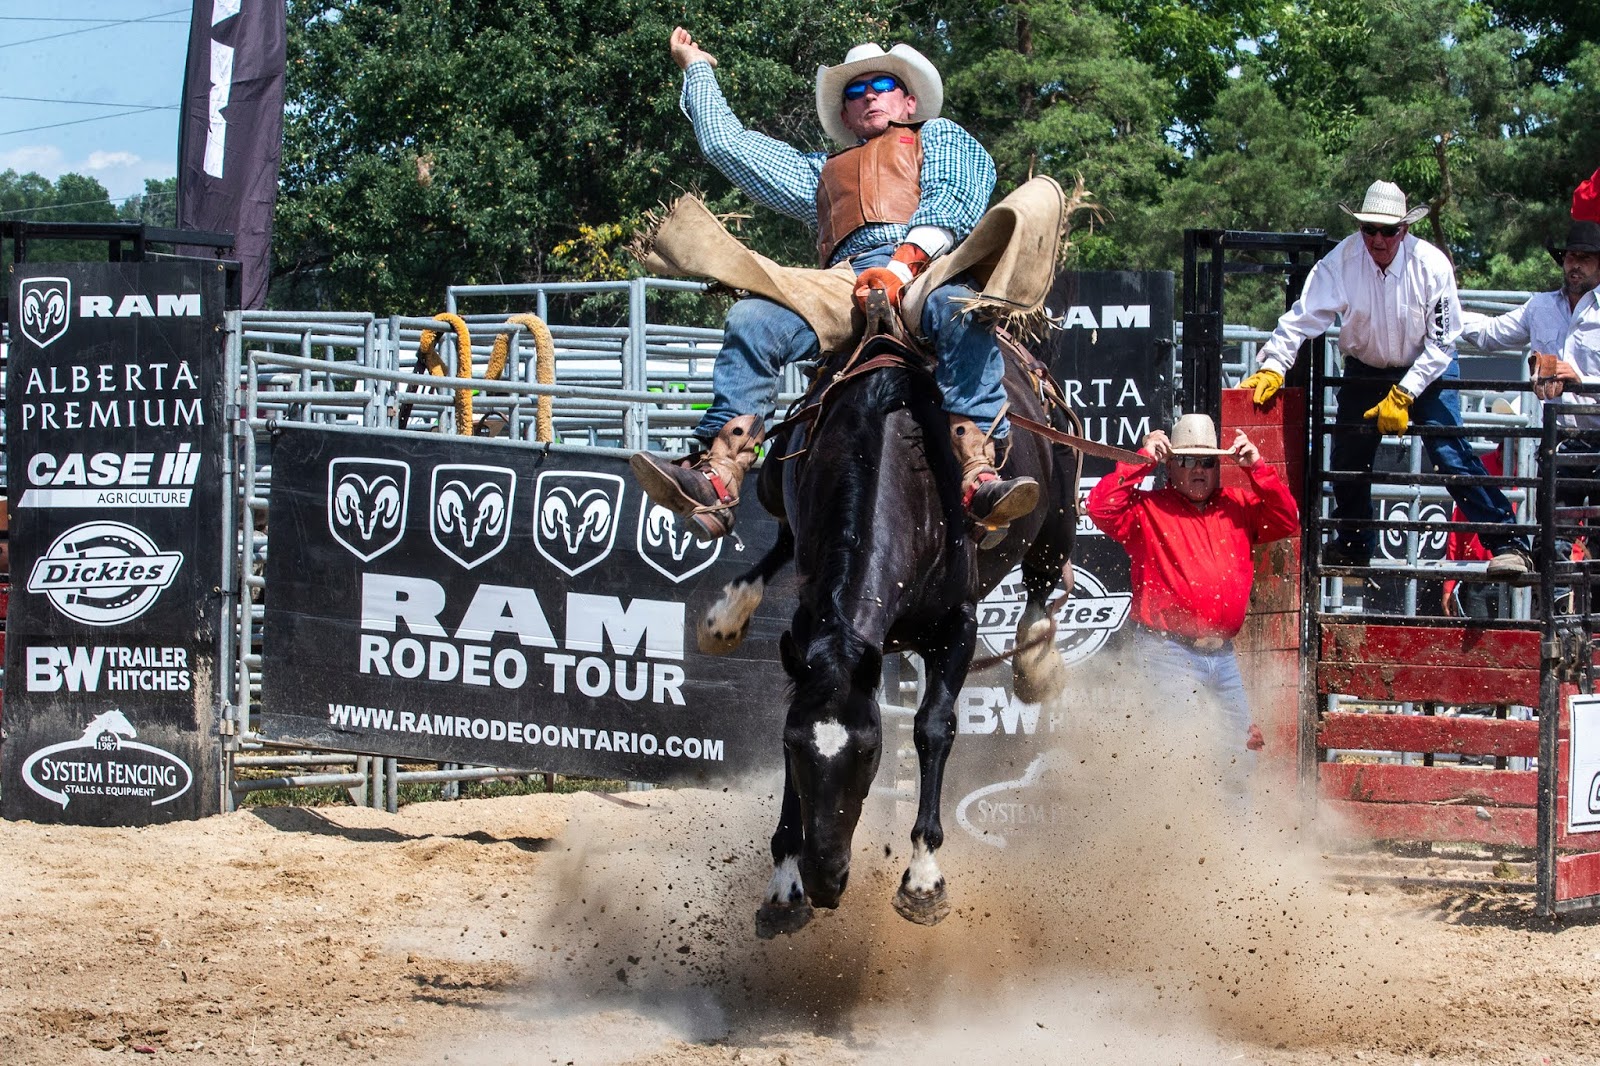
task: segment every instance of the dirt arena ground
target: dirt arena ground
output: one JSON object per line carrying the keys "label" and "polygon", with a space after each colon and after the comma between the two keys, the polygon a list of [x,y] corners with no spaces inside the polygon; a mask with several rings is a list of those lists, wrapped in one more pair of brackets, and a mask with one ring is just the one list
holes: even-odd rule
{"label": "dirt arena ground", "polygon": [[394,816],[359,808],[281,808],[135,831],[0,823],[0,1063],[95,1064],[120,1056],[222,1063],[689,1064],[930,1063],[1578,1063],[1600,1058],[1600,922],[1535,920],[1527,886],[1432,879],[1368,884],[1341,876],[1290,824],[1264,817],[1233,824],[1192,794],[1153,798],[1146,773],[1173,774],[1172,753],[1109,740],[1069,761],[1053,787],[1060,818],[1031,844],[995,851],[954,830],[942,857],[956,911],[934,930],[905,924],[888,902],[905,860],[910,809],[880,802],[863,819],[846,903],[792,938],[756,941],[752,915],[766,879],[775,782],[730,789],[532,797],[412,805]]}

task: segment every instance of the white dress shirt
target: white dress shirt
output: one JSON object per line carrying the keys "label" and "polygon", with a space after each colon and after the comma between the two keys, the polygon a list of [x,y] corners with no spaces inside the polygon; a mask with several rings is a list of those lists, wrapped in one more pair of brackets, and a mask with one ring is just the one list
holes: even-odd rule
{"label": "white dress shirt", "polygon": [[1342,320],[1339,345],[1344,355],[1376,368],[1409,367],[1398,384],[1414,397],[1445,373],[1455,358],[1455,344],[1461,330],[1461,309],[1451,262],[1433,245],[1407,234],[1386,271],[1377,267],[1358,232],[1346,238],[1312,268],[1298,302],[1280,318],[1272,336],[1261,348],[1260,367],[1284,374],[1294,365],[1300,344],[1327,331],[1338,315]]}
{"label": "white dress shirt", "polygon": [[[1600,291],[1590,290],[1571,306],[1563,289],[1536,294],[1518,309],[1493,317],[1474,312],[1464,312],[1462,338],[1485,350],[1510,350],[1528,348],[1533,352],[1554,355],[1573,366],[1586,384],[1600,385]],[[1600,430],[1600,416],[1564,416],[1563,421],[1591,432]],[[1563,402],[1598,403],[1600,396],[1571,393],[1561,396]]]}

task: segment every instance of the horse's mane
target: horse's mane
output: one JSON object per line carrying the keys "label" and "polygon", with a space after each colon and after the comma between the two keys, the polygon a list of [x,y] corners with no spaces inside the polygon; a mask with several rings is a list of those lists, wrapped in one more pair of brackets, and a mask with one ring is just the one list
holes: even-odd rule
{"label": "horse's mane", "polygon": [[[931,375],[911,367],[883,367],[849,383],[831,398],[811,437],[809,463],[823,463],[825,473],[812,471],[812,485],[827,484],[810,503],[820,510],[807,516],[812,542],[813,569],[806,579],[828,599],[817,603],[816,633],[797,634],[806,666],[825,675],[811,678],[824,692],[851,681],[840,673],[844,662],[860,662],[875,678],[882,657],[844,622],[852,615],[850,599],[865,583],[867,568],[877,562],[879,551],[865,550],[873,538],[880,481],[886,472],[879,464],[891,446],[888,436],[892,414],[905,409],[921,424],[927,448],[921,458],[932,475],[952,547],[959,551],[966,535],[959,504],[959,475],[947,444],[947,422],[938,388]],[[863,650],[871,650],[870,663],[860,659]],[[910,466],[894,473],[911,473]]]}

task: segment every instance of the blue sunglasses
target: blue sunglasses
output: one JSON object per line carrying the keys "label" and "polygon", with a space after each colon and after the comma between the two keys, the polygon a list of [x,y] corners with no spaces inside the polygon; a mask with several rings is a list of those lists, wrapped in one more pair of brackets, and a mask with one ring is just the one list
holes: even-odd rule
{"label": "blue sunglasses", "polygon": [[900,82],[894,76],[885,74],[850,84],[843,90],[843,97],[845,101],[852,101],[862,99],[866,94],[869,87],[875,93],[881,95],[902,87]]}

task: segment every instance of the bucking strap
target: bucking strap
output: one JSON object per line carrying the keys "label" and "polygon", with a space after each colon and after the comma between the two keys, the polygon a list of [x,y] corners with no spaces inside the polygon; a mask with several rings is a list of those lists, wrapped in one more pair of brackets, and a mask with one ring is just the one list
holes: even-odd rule
{"label": "bucking strap", "polygon": [[1046,439],[1069,447],[1084,454],[1110,459],[1120,463],[1129,463],[1139,465],[1153,465],[1157,461],[1149,456],[1093,441],[1085,437],[1061,431],[1014,413],[1009,416],[1012,424]]}

